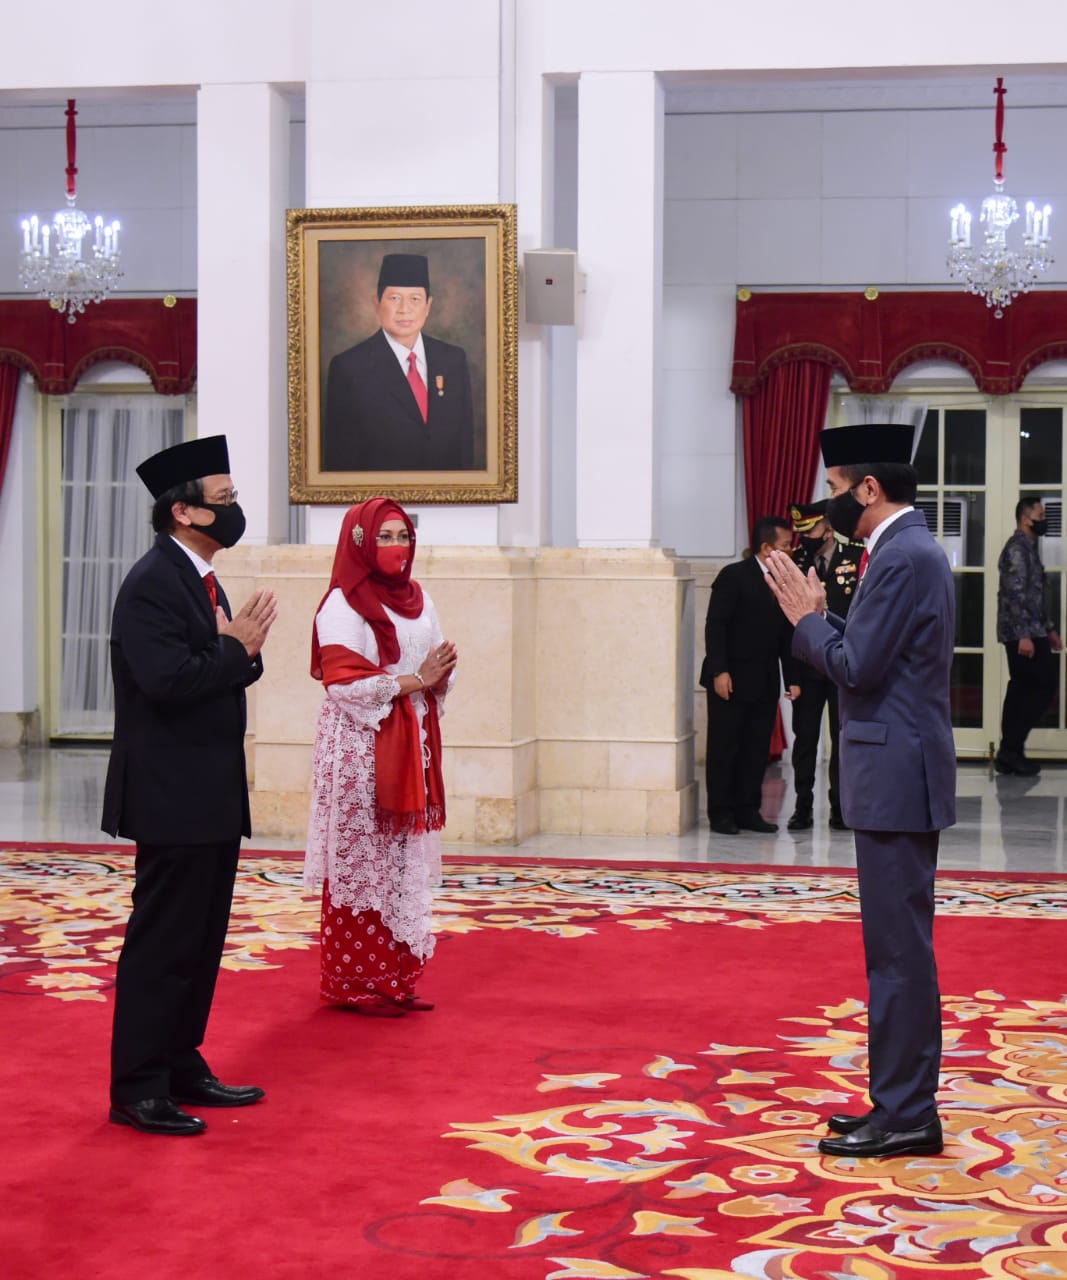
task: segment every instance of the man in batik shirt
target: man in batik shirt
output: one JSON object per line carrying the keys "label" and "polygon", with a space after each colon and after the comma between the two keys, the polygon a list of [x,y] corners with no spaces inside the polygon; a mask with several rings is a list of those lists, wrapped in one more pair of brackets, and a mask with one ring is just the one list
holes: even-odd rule
{"label": "man in batik shirt", "polygon": [[997,626],[998,639],[1005,647],[1010,675],[1002,712],[1001,742],[994,761],[998,772],[1034,776],[1041,767],[1024,755],[1025,742],[1030,730],[1038,724],[1055,695],[1058,683],[1058,662],[1054,655],[1063,649],[1054,620],[1050,618],[1045,601],[1045,573],[1036,542],[1047,531],[1044,503],[1038,495],[1023,495],[1016,507],[1017,528],[1003,549],[998,562],[999,580]]}

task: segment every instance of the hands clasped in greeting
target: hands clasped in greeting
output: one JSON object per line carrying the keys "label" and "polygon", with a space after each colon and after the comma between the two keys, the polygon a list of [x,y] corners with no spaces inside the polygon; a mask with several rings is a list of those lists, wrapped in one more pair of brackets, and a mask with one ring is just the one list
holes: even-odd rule
{"label": "hands clasped in greeting", "polygon": [[787,553],[774,550],[767,561],[767,584],[776,597],[783,612],[791,624],[796,625],[801,618],[813,613],[824,614],[827,608],[825,588],[813,567],[805,576]]}

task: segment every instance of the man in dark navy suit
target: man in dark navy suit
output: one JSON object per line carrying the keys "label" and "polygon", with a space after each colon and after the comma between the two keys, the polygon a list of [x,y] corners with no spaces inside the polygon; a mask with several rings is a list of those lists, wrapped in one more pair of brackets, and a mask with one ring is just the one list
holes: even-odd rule
{"label": "man in dark navy suit", "polygon": [[835,1135],[818,1142],[823,1155],[863,1158],[941,1153],[944,1142],[936,1105],[941,1049],[941,1010],[933,937],[935,879],[940,831],[955,822],[955,751],[951,719],[950,688],[955,630],[955,594],[950,564],[915,505],[917,478],[911,463],[914,428],[897,424],[863,424],[822,431],[821,446],[830,492],[826,515],[836,532],[867,543],[847,620],[827,610],[825,589],[812,569],[806,579],[789,556],[773,554],[767,579],[794,631],[793,652],[836,682],[839,692],[842,809],[845,821],[854,828],[863,939],[868,979],[868,1055],[870,1111],[832,1115],[828,1122]]}
{"label": "man in dark navy suit", "polygon": [[471,380],[464,350],[422,333],[432,307],[427,258],[422,254],[386,254],[379,273],[377,312],[381,327],[373,336],[335,356],[330,362],[322,424],[322,469],[328,471],[440,471],[469,470],[483,463],[476,456]]}

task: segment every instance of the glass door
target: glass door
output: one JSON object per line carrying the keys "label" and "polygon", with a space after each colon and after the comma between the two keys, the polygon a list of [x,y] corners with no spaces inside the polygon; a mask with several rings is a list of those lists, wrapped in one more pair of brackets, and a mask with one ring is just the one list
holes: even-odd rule
{"label": "glass door", "polygon": [[956,596],[956,636],[951,682],[951,704],[957,751],[962,756],[988,754],[990,723],[997,718],[995,679],[989,680],[996,662],[988,647],[991,627],[995,641],[996,555],[985,531],[1000,527],[1002,506],[996,461],[996,434],[989,405],[977,396],[962,401],[931,399],[914,460],[919,482],[917,506],[948,556],[952,569]]}
{"label": "glass door", "polygon": [[[1015,507],[1022,495],[1038,495],[1045,503],[1049,529],[1038,545],[1046,571],[1046,609],[1064,634],[1067,604],[1063,509],[1067,452],[1064,443],[1066,391],[1022,393],[1011,397],[985,397],[976,392],[916,391],[905,397],[926,403],[927,409],[914,460],[920,486],[916,503],[950,560],[956,589],[956,637],[951,682],[951,705],[957,753],[962,758],[990,758],[999,743],[1001,710],[1008,677],[1004,649],[997,639],[998,557],[1016,528]],[[1067,758],[1067,666],[1061,655],[1056,698],[1027,741],[1027,752],[1038,758]]]}

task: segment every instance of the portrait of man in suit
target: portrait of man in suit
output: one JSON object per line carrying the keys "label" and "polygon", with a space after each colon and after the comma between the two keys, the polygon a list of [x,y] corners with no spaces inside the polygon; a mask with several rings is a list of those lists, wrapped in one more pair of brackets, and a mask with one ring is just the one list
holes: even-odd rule
{"label": "portrait of man in suit", "polygon": [[329,358],[321,420],[321,454],[323,471],[445,472],[471,470],[485,465],[485,411],[476,414],[471,372],[465,348],[425,332],[434,307],[429,258],[425,253],[389,252],[381,257],[373,309],[379,328],[366,338]]}

